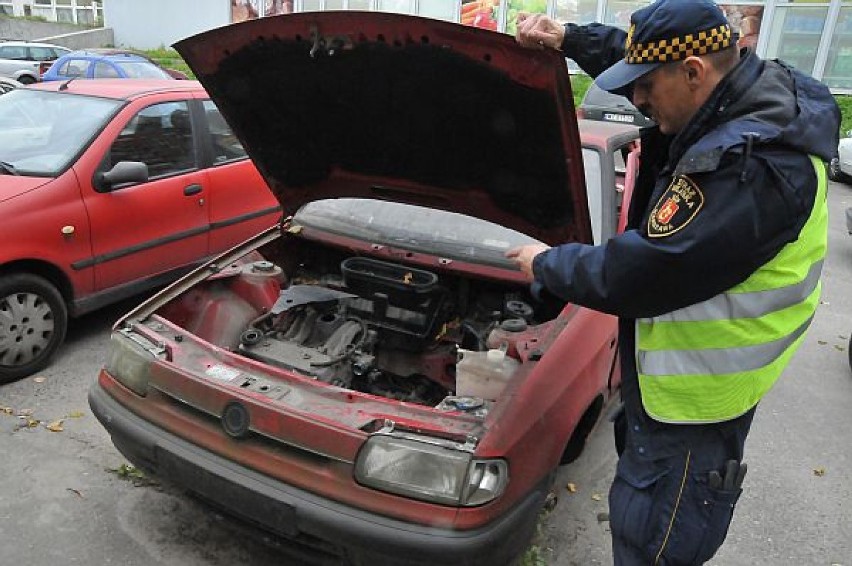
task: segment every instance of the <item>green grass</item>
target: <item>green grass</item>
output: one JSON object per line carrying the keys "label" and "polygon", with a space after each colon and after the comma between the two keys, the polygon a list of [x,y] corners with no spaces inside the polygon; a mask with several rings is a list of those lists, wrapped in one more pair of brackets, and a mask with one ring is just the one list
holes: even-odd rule
{"label": "green grass", "polygon": [[164,67],[181,71],[191,78],[196,78],[189,67],[175,50],[166,48],[161,48],[152,50],[143,50],[141,51]]}

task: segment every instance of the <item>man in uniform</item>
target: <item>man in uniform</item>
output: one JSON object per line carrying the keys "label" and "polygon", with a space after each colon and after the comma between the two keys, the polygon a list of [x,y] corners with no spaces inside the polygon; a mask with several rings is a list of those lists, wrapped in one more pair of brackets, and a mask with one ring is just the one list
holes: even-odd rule
{"label": "man in uniform", "polygon": [[737,50],[735,36],[719,7],[711,0],[660,0],[632,14],[629,31],[601,25],[561,25],[541,14],[520,18],[517,40],[526,47],[558,49],[579,64],[603,89],[632,97],[634,104],[657,123],[642,132],[640,169],[624,233],[599,246],[571,243],[555,247],[523,246],[507,253],[531,279],[535,292],[549,292],[565,300],[619,316],[623,411],[616,420],[616,444],[621,452],[609,498],[614,561],[616,565],[692,565],[709,561],[725,539],[744,474],[743,447],[758,401],[769,390],[800,343],[819,303],[821,269],[827,245],[826,164],[837,151],[840,112],[826,86],[780,62],[762,60],[748,49]]}

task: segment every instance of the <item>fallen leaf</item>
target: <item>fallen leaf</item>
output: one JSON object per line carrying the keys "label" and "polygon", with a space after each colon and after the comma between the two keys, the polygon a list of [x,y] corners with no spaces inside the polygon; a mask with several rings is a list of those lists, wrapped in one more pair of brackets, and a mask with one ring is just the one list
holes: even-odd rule
{"label": "fallen leaf", "polygon": [[846,336],[840,335],[837,337],[842,340],[846,340],[850,337]]}
{"label": "fallen leaf", "polygon": [[52,432],[61,432],[64,430],[62,426],[63,421],[61,419],[51,422],[50,424],[46,425],[46,428]]}
{"label": "fallen leaf", "polygon": [[26,417],[21,417],[24,421],[26,423],[25,426],[29,428],[34,428],[38,426],[39,425],[41,421],[32,418],[28,416],[24,416]]}
{"label": "fallen leaf", "polygon": [[827,301],[820,301],[821,306],[822,305],[826,305],[827,306],[831,304]]}
{"label": "fallen leaf", "polygon": [[576,485],[573,483],[568,483],[566,486],[566,490],[571,493],[576,493],[577,489]]}
{"label": "fallen leaf", "polygon": [[605,512],[601,512],[597,514],[597,518],[598,522],[605,522],[609,521],[610,515],[609,517],[609,513]]}
{"label": "fallen leaf", "polygon": [[842,352],[843,351],[845,351],[845,347],[841,345],[834,345],[835,349]]}
{"label": "fallen leaf", "polygon": [[73,488],[67,488],[65,489],[75,494],[79,497],[82,498],[84,497],[82,493],[78,490]]}
{"label": "fallen leaf", "polygon": [[826,469],[823,467],[819,467],[821,468],[817,468],[813,469],[813,473],[818,477],[823,477],[826,473]]}
{"label": "fallen leaf", "polygon": [[595,501],[601,501],[602,497],[602,495],[597,493],[593,494],[592,493],[591,499]]}
{"label": "fallen leaf", "polygon": [[46,378],[44,377],[35,377],[33,381],[36,383],[42,383],[46,381]]}
{"label": "fallen leaf", "polygon": [[81,418],[86,415],[85,414],[84,412],[80,411],[74,411],[67,415],[67,418]]}
{"label": "fallen leaf", "polygon": [[0,412],[1,412],[8,415],[14,415],[15,413],[14,409],[13,409],[9,407],[0,407]]}
{"label": "fallen leaf", "polygon": [[818,340],[817,343],[820,345],[827,345],[827,342],[822,340]]}

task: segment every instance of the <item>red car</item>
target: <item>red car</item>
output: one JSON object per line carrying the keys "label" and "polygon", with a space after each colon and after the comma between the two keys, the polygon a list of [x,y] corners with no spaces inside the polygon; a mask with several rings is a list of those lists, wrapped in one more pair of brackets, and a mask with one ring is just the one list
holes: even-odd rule
{"label": "red car", "polygon": [[89,404],[117,447],[133,464],[292,541],[304,555],[351,564],[506,564],[527,547],[558,466],[575,458],[618,385],[615,317],[533,294],[504,251],[529,242],[602,241],[616,233],[636,168],[638,129],[627,125],[576,121],[566,66],[557,53],[521,49],[509,36],[434,20],[389,14],[317,12],[256,19],[198,35],[177,45],[254,160],[288,215],[282,224],[214,260],[146,302],[115,324],[110,358],[89,393]]}
{"label": "red car", "polygon": [[13,90],[0,99],[0,241],[0,383],[28,375],[44,367],[62,344],[68,319],[109,303],[167,283],[280,219],[277,201],[199,83],[191,81],[64,81]]}

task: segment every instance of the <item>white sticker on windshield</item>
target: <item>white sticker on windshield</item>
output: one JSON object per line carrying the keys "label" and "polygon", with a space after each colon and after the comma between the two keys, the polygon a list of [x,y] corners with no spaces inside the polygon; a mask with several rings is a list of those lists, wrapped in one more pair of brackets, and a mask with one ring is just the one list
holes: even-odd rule
{"label": "white sticker on windshield", "polygon": [[486,246],[494,248],[498,248],[507,249],[512,245],[508,242],[489,239],[485,239],[482,243]]}
{"label": "white sticker on windshield", "polygon": [[206,375],[214,379],[222,381],[230,381],[241,374],[239,371],[234,369],[219,365],[212,365],[205,371]]}

